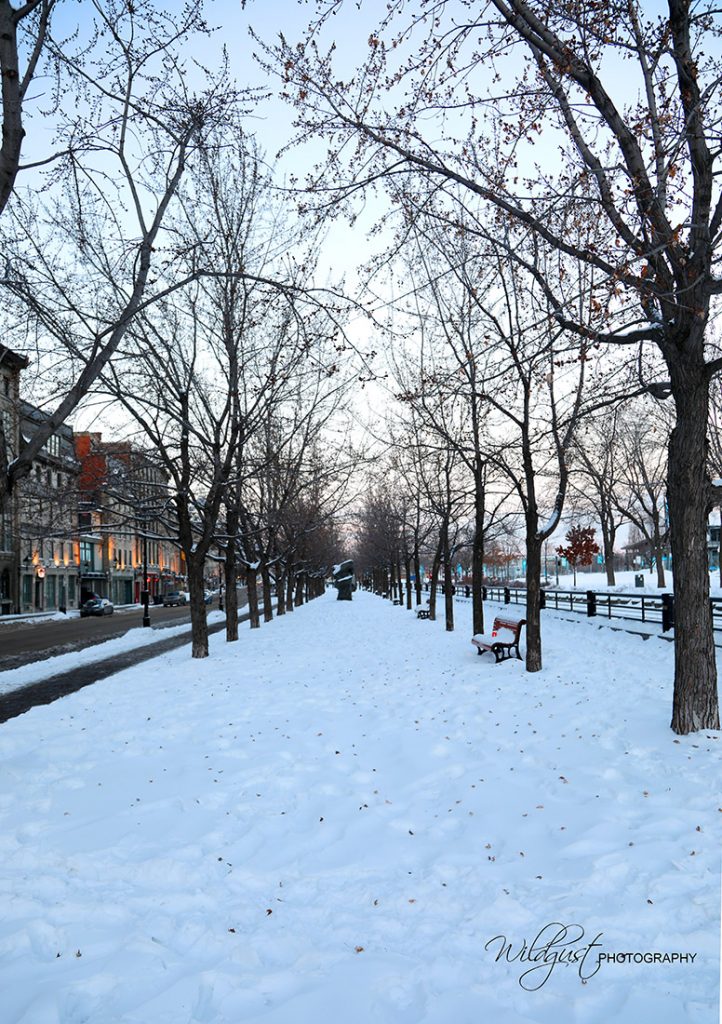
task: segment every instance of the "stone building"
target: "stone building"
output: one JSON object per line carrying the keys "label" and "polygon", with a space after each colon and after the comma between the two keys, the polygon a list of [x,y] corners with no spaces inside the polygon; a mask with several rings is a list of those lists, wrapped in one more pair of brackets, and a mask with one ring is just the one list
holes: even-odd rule
{"label": "stone building", "polygon": [[[19,579],[19,612],[30,612],[77,609],[80,603],[80,557],[77,514],[79,465],[75,457],[72,426],[63,424],[52,434],[33,462],[30,474],[19,482],[17,499],[20,552]],[[46,418],[45,412],[20,399],[18,403],[21,446],[31,440]]]}
{"label": "stone building", "polygon": [[176,532],[168,508],[168,480],[149,454],[124,441],[103,441],[101,433],[75,434],[75,451],[81,466],[79,484],[80,495],[81,557],[85,563],[82,575],[84,590],[108,597],[116,604],[139,602],[146,578],[152,600],[160,600],[163,594],[182,587],[184,580],[182,561],[175,538]]}
{"label": "stone building", "polygon": [[[19,611],[19,571],[20,563],[19,508],[17,492],[14,492],[0,512],[0,614],[10,614]],[[19,453],[20,439],[19,397],[21,372],[28,364],[27,359],[0,344],[0,425],[3,435],[0,439],[0,452],[4,444],[9,461]]]}

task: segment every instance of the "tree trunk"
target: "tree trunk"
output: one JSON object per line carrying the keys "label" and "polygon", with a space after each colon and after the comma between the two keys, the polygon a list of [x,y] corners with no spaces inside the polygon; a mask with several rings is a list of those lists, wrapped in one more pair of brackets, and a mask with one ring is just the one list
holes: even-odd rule
{"label": "tree trunk", "polygon": [[299,571],[296,575],[296,583],[294,603],[296,607],[302,606],[304,602],[304,573]]}
{"label": "tree trunk", "polygon": [[527,520],[526,529],[526,621],[526,669],[530,672],[540,671],[542,667],[542,651],[540,613],[542,543],[537,537],[538,522],[535,515],[532,521]]}
{"label": "tree trunk", "polygon": [[281,616],[285,614],[286,610],[286,602],[285,598],[286,592],[286,578],[285,573],[279,562],[279,573],[278,573],[276,586],[277,592],[277,616]]}
{"label": "tree trunk", "polygon": [[614,547],[616,532],[613,528],[608,517],[610,513],[603,507],[600,522],[602,532],[603,554],[608,587],[615,586],[616,582],[614,568]]}
{"label": "tree trunk", "polygon": [[413,556],[415,580],[416,604],[419,607],[422,603],[422,593],[421,570],[418,536],[418,532],[414,539],[414,549]]}
{"label": "tree trunk", "polygon": [[205,600],[204,569],[205,559],[192,556],[187,559],[188,582],[190,599],[192,651],[192,658],[205,658],[209,654],[207,621]]}
{"label": "tree trunk", "polygon": [[236,542],[238,532],[239,518],[237,513],[229,512],[226,523],[226,528],[228,536],[224,566],[225,609],[226,621],[226,642],[232,642],[237,641],[239,636],[238,627],[238,596],[236,583],[238,571]]}
{"label": "tree trunk", "polygon": [[246,572],[247,584],[247,596],[249,608],[249,616],[250,628],[260,628],[260,622],[257,583],[257,570],[248,568]]}
{"label": "tree trunk", "polygon": [[286,608],[288,612],[294,612],[294,580],[293,563],[290,562],[286,571],[287,575],[286,582]]}
{"label": "tree trunk", "polygon": [[483,584],[484,529],[485,501],[485,494],[483,478],[478,471],[475,475],[475,491],[474,495],[475,515],[474,536],[472,548],[472,631],[473,635],[484,633]]}
{"label": "tree trunk", "polygon": [[429,604],[429,617],[432,621],[436,619],[436,598],[441,556],[441,537],[440,537],[433,560],[430,585]]}
{"label": "tree trunk", "polygon": [[453,576],[449,543],[449,525],[447,520],[443,528],[443,548],[444,570],[445,610],[445,627],[446,631],[454,631],[454,623]]}
{"label": "tree trunk", "polygon": [[263,602],[263,606],[264,622],[270,622],[273,618],[273,611],[270,573],[265,559],[262,563],[261,571]]}
{"label": "tree trunk", "polygon": [[396,584],[394,563],[392,557],[390,568],[390,584],[388,592],[388,596],[389,600],[394,600],[396,596]]}
{"label": "tree trunk", "polygon": [[[657,587],[664,588],[666,584],[664,566],[662,558],[663,556],[663,549],[659,517],[655,514],[653,525],[653,549],[657,574]],[[705,553],[706,551],[706,526],[705,528]]]}
{"label": "tree trunk", "polygon": [[225,606],[226,624],[226,642],[237,641],[239,636],[238,627],[238,595],[236,583],[237,575],[237,562],[234,538],[229,538],[224,567]]}
{"label": "tree trunk", "polygon": [[704,729],[719,729],[719,714],[706,545],[708,502],[707,452],[708,392],[707,383],[701,368],[695,372],[681,357],[677,366],[670,366],[676,409],[676,424],[670,436],[668,475],[668,491],[675,605],[675,669],[672,729],[680,735]]}
{"label": "tree trunk", "polygon": [[411,577],[412,573],[411,568],[411,555],[409,551],[405,549],[404,560],[404,565],[406,577],[406,606],[407,610],[412,610],[412,588]]}

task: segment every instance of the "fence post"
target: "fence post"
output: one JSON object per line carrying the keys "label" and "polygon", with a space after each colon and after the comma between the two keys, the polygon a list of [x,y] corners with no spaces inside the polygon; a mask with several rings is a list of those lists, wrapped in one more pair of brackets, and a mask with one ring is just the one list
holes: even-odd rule
{"label": "fence post", "polygon": [[588,617],[596,616],[597,612],[597,602],[596,595],[592,590],[586,592],[587,612]]}
{"label": "fence post", "polygon": [[504,587],[504,604],[507,605],[509,604],[511,599],[510,596],[510,588],[508,587]]}
{"label": "fence post", "polygon": [[544,589],[540,589],[540,600],[539,604],[540,610],[546,609],[546,593]]}
{"label": "fence post", "polygon": [[487,600],[487,588],[486,586],[482,586],[482,600],[485,601]]}
{"label": "fence post", "polygon": [[666,632],[673,628],[675,623],[674,600],[673,594],[666,593],[661,595],[662,603],[662,631]]}
{"label": "fence post", "polygon": [[465,597],[468,598],[470,597],[470,590],[471,590],[470,586],[466,585],[465,588]]}

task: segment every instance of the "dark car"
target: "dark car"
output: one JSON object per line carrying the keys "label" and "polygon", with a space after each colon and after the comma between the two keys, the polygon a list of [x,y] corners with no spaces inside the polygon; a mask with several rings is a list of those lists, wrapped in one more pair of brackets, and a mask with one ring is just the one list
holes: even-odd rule
{"label": "dark car", "polygon": [[103,616],[113,614],[114,607],[111,601],[106,598],[94,597],[84,602],[80,609],[80,617],[93,616]]}
{"label": "dark car", "polygon": [[188,603],[186,591],[173,591],[164,595],[162,603],[164,607],[168,607],[184,605]]}

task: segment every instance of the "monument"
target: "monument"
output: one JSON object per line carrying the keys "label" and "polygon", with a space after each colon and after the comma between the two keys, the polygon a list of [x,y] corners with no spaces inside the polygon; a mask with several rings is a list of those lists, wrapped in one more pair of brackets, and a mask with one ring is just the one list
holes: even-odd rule
{"label": "monument", "polygon": [[333,567],[333,575],[334,585],[338,591],[337,600],[352,600],[352,594],[355,584],[353,562],[349,559]]}

